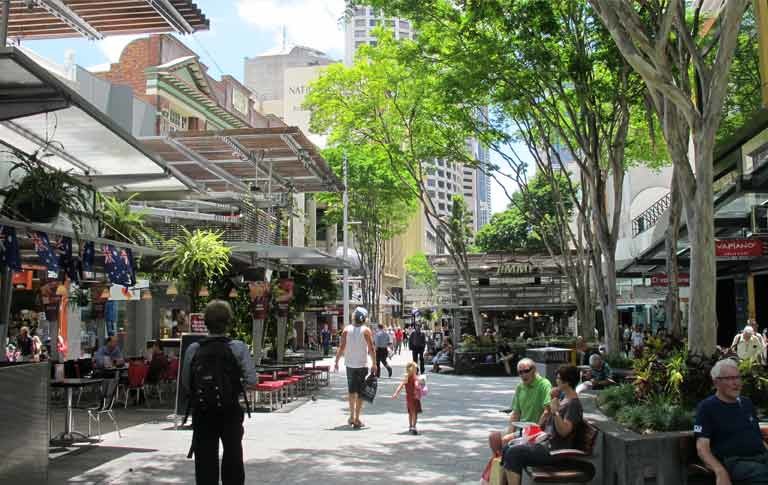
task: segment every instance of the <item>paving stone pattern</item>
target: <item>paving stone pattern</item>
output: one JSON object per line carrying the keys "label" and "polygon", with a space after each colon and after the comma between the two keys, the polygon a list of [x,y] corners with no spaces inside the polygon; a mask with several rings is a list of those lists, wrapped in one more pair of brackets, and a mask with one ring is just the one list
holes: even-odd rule
{"label": "paving stone pattern", "polygon": [[[489,431],[505,427],[506,415],[498,411],[509,406],[517,379],[506,377],[476,377],[428,373],[430,392],[423,402],[424,411],[419,420],[419,436],[409,435],[404,393],[397,402],[389,399],[409,358],[404,354],[395,357],[393,379],[380,379],[378,397],[373,405],[366,404],[362,419],[366,426],[358,431],[347,425],[346,379],[343,371],[333,375],[331,387],[321,389],[315,401],[306,399],[279,413],[254,413],[245,423],[244,453],[246,460],[246,484],[442,484],[477,484],[483,467],[488,460],[487,436]],[[194,461],[186,459],[192,431],[174,429],[174,423],[165,418],[169,411],[130,409],[119,414],[123,437],[119,439],[113,429],[98,445],[51,453],[49,485],[79,484],[87,485],[194,484]],[[103,430],[110,430],[108,423],[102,423]]]}

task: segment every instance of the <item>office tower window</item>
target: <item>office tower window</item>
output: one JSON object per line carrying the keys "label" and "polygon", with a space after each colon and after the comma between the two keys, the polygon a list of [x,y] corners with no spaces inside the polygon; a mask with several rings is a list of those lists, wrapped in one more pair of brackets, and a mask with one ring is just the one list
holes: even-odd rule
{"label": "office tower window", "polygon": [[378,22],[378,20],[376,19],[370,19],[369,21],[369,25],[372,26],[376,26]]}
{"label": "office tower window", "polygon": [[355,43],[355,48],[357,49],[366,44],[366,42],[364,41],[358,41],[356,42]]}
{"label": "office tower window", "polygon": [[355,37],[358,38],[363,38],[367,36],[367,32],[364,30],[356,30],[355,33]]}
{"label": "office tower window", "polygon": [[410,28],[410,25],[408,21],[399,20],[399,25],[400,29],[406,29],[406,30]]}
{"label": "office tower window", "polygon": [[375,47],[377,45],[377,41],[376,40],[372,40],[368,43],[373,47]]}
{"label": "office tower window", "polygon": [[430,187],[434,187],[435,185],[435,180],[433,179],[428,179],[427,181],[427,185]]}
{"label": "office tower window", "polygon": [[438,186],[439,188],[443,188],[445,187],[445,183],[441,180],[442,181],[438,181]]}
{"label": "office tower window", "polygon": [[368,24],[367,23],[366,19],[356,19],[355,22],[355,27],[364,27]]}
{"label": "office tower window", "polygon": [[437,170],[437,173],[439,177],[443,177],[445,176],[445,172],[442,170]]}

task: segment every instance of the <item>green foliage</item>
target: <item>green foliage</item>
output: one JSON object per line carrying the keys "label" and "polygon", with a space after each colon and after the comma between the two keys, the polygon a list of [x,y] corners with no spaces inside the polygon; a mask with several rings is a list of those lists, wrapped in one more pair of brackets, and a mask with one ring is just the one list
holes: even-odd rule
{"label": "green foliage", "polygon": [[327,303],[335,301],[338,296],[338,286],[334,276],[328,269],[312,269],[296,268],[292,274],[294,282],[294,298],[292,302],[292,306],[296,312],[303,312],[307,306],[321,306]]}
{"label": "green foliage", "polygon": [[16,171],[21,171],[24,175],[2,189],[0,193],[6,197],[3,207],[3,213],[14,219],[23,219],[25,211],[37,211],[48,205],[57,204],[61,213],[65,214],[72,224],[77,236],[82,229],[84,219],[88,218],[91,213],[90,207],[93,188],[73,177],[70,172],[51,168],[38,158],[42,148],[31,155],[14,150],[3,154],[10,155],[13,165],[8,174],[12,176]]}
{"label": "green foliage", "polygon": [[468,208],[463,195],[453,195],[451,203],[451,212],[447,222],[447,226],[448,232],[447,236],[454,251],[465,256],[472,242],[472,215]]}
{"label": "green foliage", "polygon": [[643,401],[638,401],[635,392],[635,387],[631,384],[616,385],[601,391],[598,397],[598,405],[605,414],[614,418],[618,422],[629,428],[642,433],[683,430],[691,429],[693,425],[693,410],[678,403],[665,396],[659,396]]}
{"label": "green foliage", "polygon": [[[501,251],[545,251],[546,247],[543,239],[547,238],[554,250],[558,250],[557,245],[552,243],[560,240],[552,234],[559,229],[557,210],[562,209],[565,219],[570,220],[574,207],[573,199],[568,196],[570,192],[569,182],[562,173],[554,173],[552,178],[539,173],[528,182],[526,192],[518,191],[511,195],[511,201],[507,210],[494,215],[489,223],[482,227],[475,237],[475,244],[482,251],[488,252]],[[558,184],[555,188],[553,181]],[[558,206],[562,203],[563,207]]]}
{"label": "green foliage", "polygon": [[738,37],[734,58],[729,77],[729,86],[723,109],[723,117],[717,135],[717,140],[722,141],[731,136],[762,108],[762,99],[760,89],[762,82],[760,76],[758,48],[758,28],[753,9],[747,9],[743,17]]}
{"label": "green foliage", "polygon": [[742,377],[742,394],[748,396],[754,402],[756,406],[764,408],[768,406],[768,370],[760,363],[752,359],[744,359],[739,364],[739,370]]}
{"label": "green foliage", "polygon": [[99,194],[98,198],[100,205],[97,218],[104,224],[104,237],[115,240],[140,245],[154,247],[156,241],[161,240],[161,235],[145,224],[146,211],[132,210],[130,204],[137,194],[133,194],[127,199],[122,201],[110,196]]}
{"label": "green foliage", "polygon": [[621,353],[612,353],[614,354],[609,354],[604,357],[605,362],[607,362],[610,367],[614,369],[632,369],[634,363],[632,359],[627,357]]}
{"label": "green foliage", "polygon": [[437,274],[424,253],[419,252],[405,260],[406,277],[413,286],[427,290],[428,299],[431,301],[438,284]]}
{"label": "green foliage", "polygon": [[202,286],[209,285],[214,277],[223,276],[230,266],[230,260],[231,248],[225,245],[222,239],[222,233],[197,229],[193,233],[182,227],[182,234],[168,241],[168,248],[156,262],[158,266],[168,272],[172,278],[177,279],[191,297],[194,312],[199,308],[201,303],[198,293]]}

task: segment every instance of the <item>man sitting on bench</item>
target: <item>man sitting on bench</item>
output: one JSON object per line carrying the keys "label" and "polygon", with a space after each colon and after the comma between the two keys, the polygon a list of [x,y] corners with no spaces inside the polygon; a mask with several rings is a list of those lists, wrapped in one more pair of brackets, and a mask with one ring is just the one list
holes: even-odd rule
{"label": "man sitting on bench", "polygon": [[706,398],[698,404],[694,427],[698,455],[704,464],[715,473],[717,485],[729,485],[733,483],[768,484],[768,451],[762,438],[754,407],[750,399],[740,396],[742,385],[741,375],[737,364],[734,360],[724,359],[716,363],[710,372],[716,389],[715,394]]}
{"label": "man sitting on bench", "polygon": [[578,382],[578,369],[572,365],[563,365],[557,370],[556,377],[557,387],[552,389],[551,400],[549,404],[549,410],[544,421],[544,430],[548,436],[548,443],[542,443],[538,439],[534,442],[526,441],[520,444],[512,444],[516,434],[511,434],[501,437],[492,435],[489,442],[494,453],[502,456],[502,464],[505,470],[508,485],[520,485],[522,472],[525,467],[532,466],[552,465],[559,460],[551,451],[574,448],[577,428],[583,425],[583,409],[580,401],[574,389]]}
{"label": "man sitting on bench", "polygon": [[612,370],[599,354],[592,354],[589,358],[589,363],[590,369],[584,371],[582,375],[582,383],[576,387],[576,392],[580,394],[583,391],[591,389],[600,389],[615,384],[612,378]]}

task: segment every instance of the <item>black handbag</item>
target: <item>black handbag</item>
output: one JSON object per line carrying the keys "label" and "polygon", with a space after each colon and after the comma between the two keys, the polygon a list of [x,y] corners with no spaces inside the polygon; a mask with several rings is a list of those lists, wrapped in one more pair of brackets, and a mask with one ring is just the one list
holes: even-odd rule
{"label": "black handbag", "polygon": [[370,374],[366,379],[361,392],[360,397],[372,404],[377,392],[377,379],[374,374]]}

